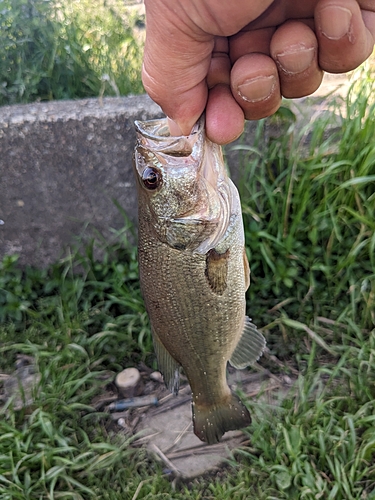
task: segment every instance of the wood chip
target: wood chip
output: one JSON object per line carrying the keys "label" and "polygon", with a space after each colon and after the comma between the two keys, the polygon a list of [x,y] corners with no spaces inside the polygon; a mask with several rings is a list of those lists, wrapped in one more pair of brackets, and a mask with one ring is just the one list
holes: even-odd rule
{"label": "wood chip", "polygon": [[132,368],[128,368],[122,371],[116,376],[115,383],[122,398],[130,398],[141,395],[143,391],[143,382],[139,370],[133,367]]}

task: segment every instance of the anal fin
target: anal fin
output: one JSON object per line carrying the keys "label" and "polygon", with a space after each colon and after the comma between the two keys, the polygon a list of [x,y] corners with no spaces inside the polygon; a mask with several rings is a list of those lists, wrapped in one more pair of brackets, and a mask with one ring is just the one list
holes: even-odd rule
{"label": "anal fin", "polygon": [[163,376],[166,387],[175,395],[177,395],[179,391],[180,375],[180,366],[178,362],[173,358],[164,346],[157,334],[152,330],[153,342],[155,351],[158,363],[159,368]]}
{"label": "anal fin", "polygon": [[266,341],[263,335],[258,331],[256,326],[252,323],[251,319],[246,316],[245,319],[243,333],[234,351],[230,360],[230,364],[237,369],[243,369],[258,360],[261,355],[262,355],[266,345]]}

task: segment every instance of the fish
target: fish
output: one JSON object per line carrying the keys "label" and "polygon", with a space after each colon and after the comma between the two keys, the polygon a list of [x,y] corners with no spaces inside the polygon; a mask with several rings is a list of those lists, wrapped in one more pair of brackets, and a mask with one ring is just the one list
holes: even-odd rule
{"label": "fish", "polygon": [[192,392],[192,413],[194,432],[200,440],[209,444],[217,443],[225,432],[246,427],[251,423],[250,413],[238,396],[230,391],[227,381],[227,362],[236,368],[243,369],[256,361],[263,353],[266,343],[264,337],[246,315],[246,291],[250,283],[250,270],[246,252],[240,198],[236,187],[227,174],[220,145],[211,142],[205,135],[204,116],[195,125],[190,135],[177,137],[170,135],[167,118],[135,122],[136,140],[133,162],[138,194],[138,255],[141,292],[150,321],[154,347],[159,367],[166,385],[174,394],[178,394],[181,367],[187,378]]}

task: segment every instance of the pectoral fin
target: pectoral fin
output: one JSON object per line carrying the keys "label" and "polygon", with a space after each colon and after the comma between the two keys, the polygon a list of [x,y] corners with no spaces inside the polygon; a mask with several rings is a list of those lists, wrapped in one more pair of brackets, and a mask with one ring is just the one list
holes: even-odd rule
{"label": "pectoral fin", "polygon": [[257,361],[264,351],[266,345],[266,341],[262,334],[258,331],[256,326],[251,321],[251,319],[246,316],[242,335],[231,357],[230,362],[232,366],[238,369],[243,369]]}
{"label": "pectoral fin", "polygon": [[209,284],[212,291],[218,294],[218,295],[222,295],[227,287],[228,267],[228,261],[230,253],[229,249],[224,253],[220,254],[214,249],[212,249],[207,252],[206,257],[206,268],[205,273]]}
{"label": "pectoral fin", "polygon": [[166,387],[175,395],[177,395],[179,391],[180,371],[180,366],[175,360],[169,353],[162,343],[160,339],[156,333],[152,330],[153,342],[155,351],[158,363],[159,368],[163,376]]}

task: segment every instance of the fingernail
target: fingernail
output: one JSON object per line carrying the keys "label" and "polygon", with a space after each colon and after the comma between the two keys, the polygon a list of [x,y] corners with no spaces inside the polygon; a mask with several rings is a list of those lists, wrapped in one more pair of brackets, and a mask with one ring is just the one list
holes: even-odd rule
{"label": "fingernail", "polygon": [[276,58],[279,65],[282,70],[289,74],[298,74],[303,72],[308,69],[311,65],[314,59],[315,55],[315,47],[307,48],[303,47],[299,46],[300,47],[293,47],[283,52],[276,54]]}
{"label": "fingernail", "polygon": [[237,87],[237,91],[241,98],[249,102],[258,102],[266,99],[272,94],[274,90],[276,85],[276,78],[272,75],[267,77],[263,76],[257,77],[246,81],[242,84]]}
{"label": "fingernail", "polygon": [[334,6],[328,6],[320,11],[320,28],[323,35],[332,40],[338,40],[350,34],[352,18],[352,14],[350,10],[342,7]]}

